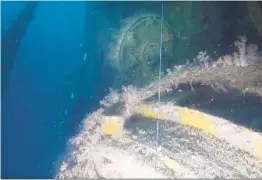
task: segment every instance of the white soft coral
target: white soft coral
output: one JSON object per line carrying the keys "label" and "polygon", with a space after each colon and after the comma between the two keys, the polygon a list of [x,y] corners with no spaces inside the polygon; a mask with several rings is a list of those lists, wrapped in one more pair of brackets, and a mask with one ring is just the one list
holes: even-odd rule
{"label": "white soft coral", "polygon": [[208,68],[206,67],[209,67],[209,61],[211,61],[211,59],[209,55],[208,56],[206,51],[200,51],[195,59],[194,59],[200,66]]}
{"label": "white soft coral", "polygon": [[248,45],[246,44],[247,40],[246,36],[240,36],[238,40],[235,41],[235,45],[238,49],[238,52],[235,52],[234,55],[234,59],[235,65],[244,67],[245,66],[249,65],[247,64],[252,64],[256,63],[260,60],[262,59],[261,52],[259,52],[258,47],[257,45],[253,44]]}
{"label": "white soft coral", "polygon": [[260,57],[259,54],[258,50],[258,46],[254,44],[250,44],[249,46],[248,44],[247,51],[247,57],[250,62],[258,62]]}
{"label": "white soft coral", "polygon": [[239,39],[234,42],[235,45],[238,49],[238,53],[234,53],[234,57],[235,65],[243,67],[247,65],[246,47],[246,45],[247,39],[245,35],[241,36],[240,35]]}

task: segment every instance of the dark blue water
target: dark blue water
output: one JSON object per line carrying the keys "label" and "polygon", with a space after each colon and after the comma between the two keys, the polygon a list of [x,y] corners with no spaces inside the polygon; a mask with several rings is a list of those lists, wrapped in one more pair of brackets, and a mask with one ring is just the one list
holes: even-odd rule
{"label": "dark blue water", "polygon": [[[77,128],[81,120],[86,113],[97,106],[97,100],[105,94],[101,85],[101,67],[103,59],[98,53],[94,53],[97,48],[95,44],[95,39],[97,30],[91,22],[93,21],[91,14],[94,8],[92,3],[80,2],[40,2],[36,8],[33,19],[29,22],[26,30],[23,35],[17,52],[12,52],[13,47],[9,48],[11,52],[16,54],[10,75],[9,87],[2,99],[2,178],[49,178],[53,177],[55,173],[54,168],[56,163],[56,159],[64,152],[67,140],[77,132]],[[2,2],[2,36],[5,36],[9,29],[25,6],[26,2]],[[88,52],[89,61],[88,65],[83,65],[83,57]],[[20,33],[19,28],[13,32],[12,37]],[[18,22],[18,27],[25,23],[22,19],[19,25]],[[69,97],[74,92],[74,99]]]}

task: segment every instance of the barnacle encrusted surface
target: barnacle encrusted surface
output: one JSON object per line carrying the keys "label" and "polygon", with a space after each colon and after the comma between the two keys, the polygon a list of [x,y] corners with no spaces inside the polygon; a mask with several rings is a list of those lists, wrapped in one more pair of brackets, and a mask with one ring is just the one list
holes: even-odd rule
{"label": "barnacle encrusted surface", "polygon": [[[233,91],[256,95],[257,103],[251,97],[252,109],[256,106],[261,107],[261,98],[262,94],[261,77],[262,72],[261,61],[243,67],[232,64],[228,66],[209,66],[195,67],[185,66],[178,71],[171,72],[160,80],[160,90],[163,98],[163,102],[155,102],[153,97],[158,94],[158,80],[143,88],[135,88],[131,86],[123,87],[121,92],[112,91],[101,103],[102,108],[88,115],[84,121],[80,133],[69,142],[69,156],[63,157],[58,169],[57,178],[157,178],[224,178],[228,177],[235,178],[262,178],[262,154],[261,133],[233,122],[229,119],[225,119],[201,112],[196,110],[175,105],[169,100],[165,101],[164,97],[170,93],[177,96],[181,93],[186,92],[187,87],[192,88],[191,93],[201,92],[194,97],[208,97],[212,89],[218,91],[212,95],[223,94],[219,98],[225,102],[228,97],[222,92]],[[156,121],[159,121],[160,142],[158,153],[156,153]],[[213,88],[204,90],[197,84]],[[248,95],[242,98],[248,103]],[[232,93],[231,98],[238,98]],[[204,103],[208,103],[207,99],[203,99]],[[249,114],[248,122],[253,114]]]}

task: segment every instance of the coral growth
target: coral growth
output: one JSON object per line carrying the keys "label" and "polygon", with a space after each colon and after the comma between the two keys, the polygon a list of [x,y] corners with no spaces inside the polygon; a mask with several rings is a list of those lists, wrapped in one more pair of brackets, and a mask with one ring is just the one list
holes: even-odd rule
{"label": "coral growth", "polygon": [[[212,67],[223,67],[235,65],[236,66],[244,67],[250,65],[260,63],[258,62],[262,60],[261,52],[257,51],[259,50],[257,45],[253,44],[248,44],[247,46],[247,39],[245,35],[238,37],[238,38],[234,43],[235,47],[237,48],[237,52],[234,52],[233,55],[227,55],[219,57],[216,61],[212,62]],[[194,60],[196,63],[202,67],[208,67],[210,64],[212,59],[208,56],[206,51],[200,51]]]}
{"label": "coral growth", "polygon": [[[190,65],[192,64],[176,66],[171,69],[167,69],[168,75],[160,79],[160,85],[157,76],[151,84],[139,90],[136,90],[131,86],[124,88],[125,94],[129,94],[124,96],[113,92],[108,95],[102,103],[108,106],[112,106],[116,102],[124,102],[134,109],[142,101],[158,94],[159,84],[160,86],[161,95],[169,92],[173,89],[178,89],[180,85],[189,84],[199,83],[210,86],[217,91],[235,90],[244,93],[252,93],[262,97],[262,57],[256,45],[246,45],[247,40],[245,36],[241,36],[235,43],[236,47],[238,48],[238,52],[233,53],[233,55],[226,55],[219,58],[215,61],[211,61],[211,59],[206,52],[200,52],[196,58],[198,65]],[[131,101],[132,98],[136,99],[135,101]]]}
{"label": "coral growth", "polygon": [[[132,86],[123,87],[119,92],[111,89],[109,94],[101,103],[103,107],[92,113],[83,121],[83,127],[79,134],[69,142],[68,155],[63,158],[55,178],[75,178],[84,179],[88,178],[151,177],[155,174],[153,167],[157,164],[167,177],[171,178],[192,176],[208,178],[219,177],[261,177],[261,160],[257,158],[262,155],[261,135],[241,127],[226,120],[209,116],[198,111],[175,106],[162,102],[157,103],[153,101],[160,91],[162,96],[172,91],[171,95],[181,93],[184,85],[200,84],[209,86],[221,91],[233,90],[244,93],[252,93],[262,97],[262,61],[256,45],[246,45],[247,40],[244,36],[235,42],[238,51],[233,55],[226,55],[213,62],[206,52],[199,52],[197,59],[198,66],[188,64],[167,69],[168,75],[154,81],[146,87],[138,89]],[[143,128],[137,122],[130,130],[129,135],[116,141],[101,135],[113,135],[121,134],[122,122],[137,113],[152,119],[163,119],[166,126],[164,130],[172,131],[172,134],[166,133],[161,134],[163,145],[159,154],[155,153],[155,140],[151,134],[156,132],[148,127]],[[117,104],[122,107],[122,115],[116,116],[105,116],[105,111],[111,107],[115,108]],[[252,135],[257,135],[257,139],[253,139]],[[132,130],[139,133],[132,135]],[[166,169],[172,169],[171,173]],[[163,177],[161,173],[158,177]],[[201,93],[205,95],[200,88]]]}
{"label": "coral growth", "polygon": [[235,65],[245,67],[243,66],[247,66],[249,64],[253,64],[260,60],[261,58],[260,56],[259,58],[258,46],[253,44],[247,45],[247,38],[244,36],[240,36],[238,40],[235,41],[235,46],[237,47],[238,51],[237,53],[234,53],[234,61]]}
{"label": "coral growth", "polygon": [[211,61],[211,59],[207,53],[206,51],[200,51],[197,56],[194,60],[196,61],[194,62],[197,62],[200,66],[205,67],[207,68],[209,65],[209,61]]}

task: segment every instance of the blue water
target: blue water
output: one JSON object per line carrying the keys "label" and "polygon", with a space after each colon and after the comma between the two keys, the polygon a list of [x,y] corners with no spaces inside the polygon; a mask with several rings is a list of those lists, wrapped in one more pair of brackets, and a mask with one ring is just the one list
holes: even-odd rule
{"label": "blue water", "polygon": [[[91,22],[92,18],[93,4],[84,2],[40,2],[35,13],[34,19],[30,22],[20,45],[11,74],[8,92],[2,98],[2,178],[50,178],[54,176],[54,171],[57,158],[64,152],[66,143],[69,137],[74,135],[82,117],[95,106],[91,106],[98,98],[103,96],[103,94],[96,94],[98,86],[101,70],[101,61],[97,55],[91,55],[96,47],[91,45],[94,41],[96,30]],[[2,2],[2,36],[4,36],[8,29],[19,13],[25,6],[25,2]],[[85,52],[89,52],[88,58],[94,60],[89,62],[82,74],[82,78],[77,77],[77,72],[80,71],[83,63],[83,57]],[[70,87],[65,84],[73,78],[77,80]],[[73,91],[75,98],[70,100],[70,95]],[[91,42],[84,41],[89,38]],[[85,85],[81,90],[81,84]],[[89,102],[84,107],[85,102]],[[90,10],[90,16],[87,15]]]}
{"label": "blue water", "polygon": [[[99,105],[99,101],[106,95],[111,84],[113,74],[108,67],[104,68],[106,48],[111,40],[111,35],[118,35],[112,29],[120,29],[120,21],[134,13],[145,9],[157,13],[160,9],[160,2],[144,2],[137,4],[131,1],[126,3],[116,2],[68,2],[39,2],[34,13],[34,18],[29,17],[31,13],[20,14],[27,7],[27,2],[1,2],[1,51],[1,66],[8,67],[1,70],[1,90],[5,89],[1,102],[1,139],[2,143],[1,154],[1,172],[2,178],[51,178],[55,176],[57,161],[65,152],[66,144],[71,137],[77,134],[82,121],[86,114],[96,109]],[[199,36],[191,42],[193,52],[205,46],[218,48],[217,43],[225,47],[225,53],[232,50],[227,48],[237,35],[245,34],[245,23],[239,23],[238,15],[243,13],[237,8],[236,13],[225,22],[215,19],[206,35]],[[177,41],[174,53],[179,58],[183,53],[187,56],[190,51],[186,48],[182,48],[181,42]],[[256,35],[257,31],[252,32],[252,28],[247,34],[255,44],[262,42]],[[3,37],[8,37],[13,42],[20,37],[17,42],[3,48]],[[3,75],[10,74],[8,81],[8,88],[3,88]],[[256,115],[260,105],[251,113]],[[227,24],[227,28],[222,30],[222,23]],[[228,8],[228,14],[229,18],[232,9]],[[16,29],[10,30],[14,24],[16,24]],[[231,111],[228,118],[233,119]],[[222,12],[214,17],[221,17]],[[229,7],[237,7],[236,3]],[[18,22],[19,17],[25,17]],[[216,11],[220,10],[218,5]],[[221,6],[222,10],[226,6]],[[23,34],[24,26],[26,28]],[[225,32],[227,36],[221,32]]]}

